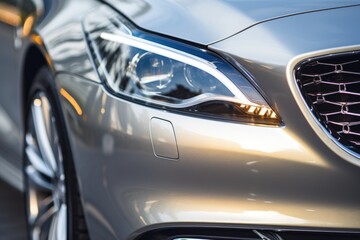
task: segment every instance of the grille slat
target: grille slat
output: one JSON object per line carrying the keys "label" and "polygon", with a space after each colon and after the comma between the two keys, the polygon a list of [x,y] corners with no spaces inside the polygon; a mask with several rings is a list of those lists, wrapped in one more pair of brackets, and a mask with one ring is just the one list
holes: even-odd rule
{"label": "grille slat", "polygon": [[359,154],[360,154],[360,51],[349,52],[329,55],[307,60],[299,64],[295,69],[295,73],[296,81],[303,96],[307,104],[316,118],[328,132],[331,135],[341,144],[347,148]]}

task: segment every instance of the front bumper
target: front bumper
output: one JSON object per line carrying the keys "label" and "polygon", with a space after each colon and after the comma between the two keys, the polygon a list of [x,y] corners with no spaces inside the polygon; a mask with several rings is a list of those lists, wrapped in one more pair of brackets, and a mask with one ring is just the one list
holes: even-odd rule
{"label": "front bumper", "polygon": [[[240,226],[256,226],[268,229],[318,229],[344,231],[360,231],[360,192],[355,185],[360,181],[360,169],[340,157],[320,140],[298,108],[297,113],[297,124],[290,124],[283,127],[268,127],[216,121],[180,115],[131,103],[109,95],[103,86],[72,75],[59,74],[56,79],[71,145],[85,210],[86,218],[90,232],[94,239],[125,239],[135,233],[140,233],[142,229],[160,228],[165,225],[206,227],[215,224],[224,228],[236,228]],[[169,159],[155,156],[151,139],[150,122],[153,117],[171,122],[175,134],[179,159]],[[296,102],[291,102],[293,109],[297,109]],[[69,94],[66,97],[60,93],[65,91]]]}

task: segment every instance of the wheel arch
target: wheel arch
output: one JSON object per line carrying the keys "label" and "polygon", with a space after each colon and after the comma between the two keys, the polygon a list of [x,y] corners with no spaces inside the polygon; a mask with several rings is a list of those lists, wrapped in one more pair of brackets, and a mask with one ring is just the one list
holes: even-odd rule
{"label": "wheel arch", "polygon": [[40,36],[35,33],[30,39],[30,43],[25,51],[22,70],[21,79],[21,106],[22,116],[26,116],[26,107],[27,100],[29,96],[29,92],[32,84],[37,73],[42,67],[46,66],[53,72],[55,72],[50,56],[47,51]]}

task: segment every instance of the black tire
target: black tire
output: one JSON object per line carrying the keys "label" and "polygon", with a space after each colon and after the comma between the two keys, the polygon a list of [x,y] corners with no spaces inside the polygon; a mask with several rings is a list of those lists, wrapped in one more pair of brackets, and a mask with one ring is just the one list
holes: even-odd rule
{"label": "black tire", "polygon": [[[35,121],[33,106],[38,99],[45,100],[50,106],[52,129],[51,138],[48,130],[48,137],[57,142],[59,147],[54,147],[54,152],[58,159],[56,161],[62,171],[60,175],[66,177],[63,182],[54,175],[54,180],[40,172],[41,177],[54,184],[54,188],[58,189],[58,185],[64,188],[63,195],[59,194],[57,190],[52,191],[48,189],[43,191],[52,195],[48,197],[44,194],[44,199],[52,199],[54,202],[52,208],[50,204],[46,208],[51,208],[56,209],[60,204],[64,203],[66,210],[61,211],[67,213],[66,220],[66,233],[63,237],[70,240],[84,240],[89,238],[84,216],[72,155],[63,118],[52,72],[47,67],[43,67],[37,73],[32,84],[27,98],[24,141],[24,162],[25,202],[26,208],[29,239],[33,239],[34,233],[34,229],[42,229],[33,223],[40,215],[41,208],[38,207],[39,214],[30,220],[32,215],[30,207],[30,191],[32,195],[36,184],[33,180],[33,175],[29,175],[30,170],[34,168],[33,161],[30,160],[28,148],[34,148],[38,147],[37,151],[38,155],[45,159],[40,145],[39,142],[35,125],[40,121]],[[48,234],[55,232],[51,231],[53,223],[51,222],[46,225],[44,221],[42,233],[38,235],[41,240]],[[43,197],[42,189],[40,187],[38,200]],[[43,160],[43,164],[49,166],[48,161]],[[53,221],[55,215],[45,221]],[[25,139],[31,135],[33,137],[29,140]],[[49,124],[46,125],[45,129],[49,129]],[[44,228],[50,225],[48,231]],[[57,146],[54,142],[51,146]],[[35,145],[28,144],[29,141]],[[57,219],[61,218],[59,213]],[[35,171],[36,175],[40,171]],[[41,203],[40,200],[35,203]],[[57,202],[55,204],[55,197]]]}

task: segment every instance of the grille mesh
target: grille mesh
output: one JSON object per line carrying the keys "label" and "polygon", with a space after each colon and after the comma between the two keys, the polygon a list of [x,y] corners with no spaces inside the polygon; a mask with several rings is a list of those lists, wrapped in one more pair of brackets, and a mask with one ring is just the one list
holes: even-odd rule
{"label": "grille mesh", "polygon": [[351,52],[332,55],[311,59],[299,64],[295,71],[295,76],[300,90],[303,96],[312,112],[327,131],[344,146],[360,155],[360,51],[355,52]]}

